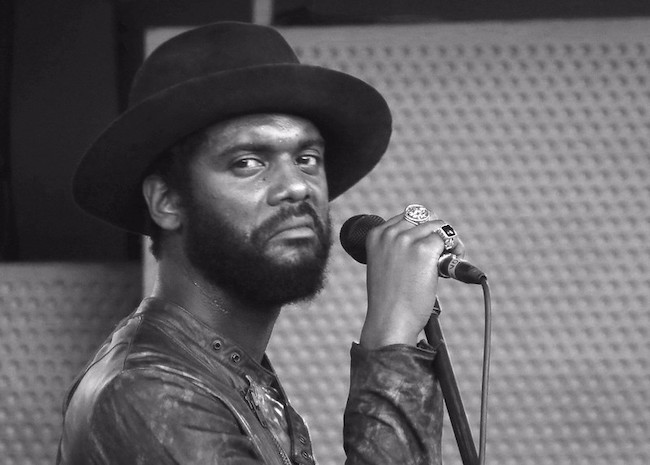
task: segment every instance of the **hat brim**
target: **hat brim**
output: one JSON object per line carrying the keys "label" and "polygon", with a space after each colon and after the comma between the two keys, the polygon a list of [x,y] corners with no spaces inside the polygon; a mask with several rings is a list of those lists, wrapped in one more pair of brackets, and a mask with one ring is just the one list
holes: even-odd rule
{"label": "hat brim", "polygon": [[217,73],[190,80],[160,92],[135,105],[113,122],[89,148],[78,166],[73,182],[73,194],[77,203],[90,214],[121,228],[134,232],[147,234],[146,208],[141,189],[142,178],[153,161],[164,151],[183,137],[217,122],[240,115],[262,113],[284,113],[307,118],[318,128],[326,142],[326,170],[330,199],[336,198],[372,170],[387,148],[392,128],[390,111],[383,97],[373,88],[364,82],[347,74],[315,66],[291,64],[277,64]]}

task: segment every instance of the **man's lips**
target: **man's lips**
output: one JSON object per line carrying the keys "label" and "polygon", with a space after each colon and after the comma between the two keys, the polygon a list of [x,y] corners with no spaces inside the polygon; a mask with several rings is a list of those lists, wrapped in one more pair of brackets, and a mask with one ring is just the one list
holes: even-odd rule
{"label": "man's lips", "polygon": [[312,238],[316,236],[314,221],[310,216],[302,216],[300,217],[292,217],[284,221],[276,227],[270,236],[270,239],[297,239]]}

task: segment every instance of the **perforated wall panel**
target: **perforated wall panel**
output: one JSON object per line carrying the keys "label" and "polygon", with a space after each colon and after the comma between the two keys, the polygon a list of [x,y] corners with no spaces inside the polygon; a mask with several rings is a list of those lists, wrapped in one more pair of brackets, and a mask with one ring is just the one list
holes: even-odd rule
{"label": "perforated wall panel", "polygon": [[[470,259],[488,274],[494,298],[493,349],[487,464],[650,464],[650,267],[650,21],[605,20],[506,24],[468,24],[358,28],[293,29],[284,31],[305,61],[343,70],[373,83],[386,97],[394,113],[394,134],[387,157],[368,178],[332,204],[337,225],[357,213],[376,213],[389,218],[410,203],[425,203],[457,228],[467,246]],[[347,392],[350,341],[358,337],[365,309],[364,268],[345,256],[337,244],[330,268],[329,287],[313,304],[285,311],[272,341],[272,354],[298,409],[307,416],[316,442],[316,453],[322,465],[342,464],[341,418]],[[483,313],[481,288],[448,281],[442,284],[443,326],[470,421],[478,442]],[[444,451],[445,464],[462,463],[448,422]]]}
{"label": "perforated wall panel", "polygon": [[61,414],[64,395],[75,377],[118,321],[136,307],[141,297],[141,269],[136,263],[124,265],[51,264],[0,265],[0,463],[7,465],[52,465],[55,461],[57,446],[61,431]]}

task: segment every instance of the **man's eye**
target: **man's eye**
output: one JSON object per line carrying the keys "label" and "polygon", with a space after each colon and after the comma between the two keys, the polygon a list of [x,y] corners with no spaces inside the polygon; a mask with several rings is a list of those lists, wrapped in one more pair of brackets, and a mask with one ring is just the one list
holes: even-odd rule
{"label": "man's eye", "polygon": [[245,170],[254,169],[264,166],[260,160],[253,158],[243,158],[238,160],[237,160],[232,163],[231,168],[237,170]]}
{"label": "man's eye", "polygon": [[302,166],[309,167],[315,167],[320,165],[320,161],[321,161],[320,157],[315,155],[302,155],[297,158],[297,164]]}

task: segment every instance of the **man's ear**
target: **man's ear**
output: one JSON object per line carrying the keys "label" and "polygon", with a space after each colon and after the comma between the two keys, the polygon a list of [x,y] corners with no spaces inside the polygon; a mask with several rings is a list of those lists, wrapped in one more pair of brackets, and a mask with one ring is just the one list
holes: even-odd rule
{"label": "man's ear", "polygon": [[177,193],[171,190],[159,175],[149,175],[144,180],[142,186],[142,190],[144,198],[148,207],[149,213],[154,222],[163,229],[171,231],[179,228],[182,223],[182,214],[180,206],[180,199]]}

